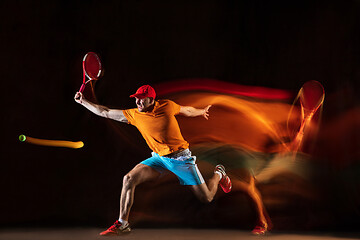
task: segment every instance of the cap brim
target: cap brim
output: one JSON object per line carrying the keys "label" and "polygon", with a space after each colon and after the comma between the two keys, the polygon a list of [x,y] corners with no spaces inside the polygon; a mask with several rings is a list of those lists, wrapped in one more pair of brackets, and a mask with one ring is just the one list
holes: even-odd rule
{"label": "cap brim", "polygon": [[141,99],[145,98],[148,96],[145,94],[134,94],[129,96],[132,98],[134,98],[135,97]]}

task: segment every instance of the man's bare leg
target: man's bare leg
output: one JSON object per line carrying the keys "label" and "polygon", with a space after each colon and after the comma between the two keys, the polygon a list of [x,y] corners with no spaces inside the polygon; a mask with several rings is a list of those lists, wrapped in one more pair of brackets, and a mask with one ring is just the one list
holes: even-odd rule
{"label": "man's bare leg", "polygon": [[104,231],[99,234],[102,236],[117,235],[125,233],[132,231],[128,223],[129,213],[134,201],[134,193],[136,186],[144,182],[154,180],[159,177],[160,173],[148,166],[143,164],[139,164],[133,168],[129,173],[124,176],[123,181],[123,185],[121,193],[120,202],[120,208],[119,219],[111,227]]}
{"label": "man's bare leg", "polygon": [[193,192],[198,199],[203,202],[208,203],[212,201],[217,191],[219,182],[220,180],[220,175],[216,173],[214,173],[214,175],[208,180],[208,184],[204,183],[203,183],[199,185],[191,185],[190,187]]}
{"label": "man's bare leg", "polygon": [[233,186],[235,191],[240,191],[244,192],[249,196],[255,207],[255,208],[257,215],[257,226],[255,227],[262,227],[266,230],[262,232],[264,233],[256,233],[255,228],[252,233],[259,234],[264,234],[267,230],[271,228],[272,224],[270,219],[268,216],[264,207],[261,195],[255,185],[255,181],[253,176],[249,176],[249,182],[233,179]]}
{"label": "man's bare leg", "polygon": [[190,186],[191,189],[194,193],[197,198],[201,201],[207,203],[211,202],[213,200],[218,188],[218,185],[220,185],[222,189],[225,193],[229,193],[230,192],[232,188],[232,184],[230,179],[226,173],[225,168],[222,164],[217,164],[215,168],[213,176],[208,180],[208,184],[203,183],[199,185],[194,185]]}
{"label": "man's bare leg", "polygon": [[138,164],[127,174],[123,177],[123,185],[121,193],[120,202],[120,208],[119,219],[126,221],[128,221],[131,207],[132,207],[134,200],[134,194],[136,186],[142,183],[149,181],[156,180],[161,174],[149,166],[142,164]]}
{"label": "man's bare leg", "polygon": [[267,220],[264,214],[264,208],[261,195],[257,188],[256,188],[254,179],[252,176],[248,189],[248,194],[249,196],[253,201],[255,205],[256,210],[258,214],[258,218],[259,224],[261,224],[267,227],[268,227]]}

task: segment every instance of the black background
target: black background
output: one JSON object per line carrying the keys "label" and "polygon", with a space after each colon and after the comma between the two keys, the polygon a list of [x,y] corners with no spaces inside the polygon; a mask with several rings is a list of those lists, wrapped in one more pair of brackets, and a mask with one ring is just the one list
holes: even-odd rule
{"label": "black background", "polygon": [[[2,104],[1,125],[1,193],[0,224],[4,226],[29,225],[104,225],[117,218],[117,202],[123,175],[150,152],[136,129],[96,117],[74,102],[73,97],[82,82],[82,59],[86,52],[93,51],[100,55],[105,69],[104,77],[96,84],[95,92],[99,103],[112,107],[127,108],[135,105],[128,96],[143,84],[154,84],[187,78],[210,78],[247,85],[285,89],[296,92],[307,80],[317,80],[323,84],[327,95],[324,110],[324,119],[330,119],[353,107],[358,105],[357,91],[360,74],[359,43],[359,21],[360,1],[321,0],[303,1],[269,1],[265,0],[219,1],[212,0],[186,1],[133,0],[85,1],[11,1],[0,2],[1,42]],[[45,139],[81,140],[85,142],[84,148],[76,150],[72,149],[43,147],[18,142],[19,134]]]}

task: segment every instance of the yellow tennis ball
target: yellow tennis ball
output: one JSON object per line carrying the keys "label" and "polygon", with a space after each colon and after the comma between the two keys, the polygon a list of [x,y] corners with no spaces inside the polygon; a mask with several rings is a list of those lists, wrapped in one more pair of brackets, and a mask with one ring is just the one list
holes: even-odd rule
{"label": "yellow tennis ball", "polygon": [[19,138],[20,141],[23,142],[26,140],[26,136],[24,135],[20,135]]}

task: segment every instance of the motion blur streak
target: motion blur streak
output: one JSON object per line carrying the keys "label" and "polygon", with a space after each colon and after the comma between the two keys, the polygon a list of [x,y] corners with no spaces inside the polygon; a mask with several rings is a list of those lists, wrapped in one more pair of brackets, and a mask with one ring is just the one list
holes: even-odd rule
{"label": "motion blur streak", "polygon": [[[138,213],[146,212],[149,220],[157,220],[159,212],[149,212],[149,208],[161,203],[164,196],[160,193],[167,192],[166,197],[173,196],[168,201],[182,199],[181,204],[177,205],[182,215],[185,211],[190,214],[183,218],[201,222],[199,211],[213,213],[226,219],[230,213],[241,216],[230,222],[235,226],[246,225],[254,212],[247,212],[251,204],[242,197],[244,193],[260,192],[263,203],[270,215],[277,229],[286,228],[292,223],[302,228],[315,229],[337,223],[339,219],[331,218],[330,208],[336,216],[349,216],[353,219],[358,219],[360,193],[359,168],[359,131],[360,107],[351,105],[338,113],[339,98],[328,93],[325,103],[323,87],[315,81],[306,82],[298,93],[287,99],[276,98],[273,90],[266,89],[267,95],[249,94],[251,89],[255,91],[260,89],[248,87],[248,93],[238,91],[226,92],[220,80],[218,89],[206,86],[207,82],[203,80],[203,86],[199,86],[199,81],[194,80],[195,85],[177,86],[178,82],[160,84],[154,86],[160,98],[172,99],[180,105],[201,108],[211,104],[209,121],[201,117],[191,118],[177,116],[183,136],[190,144],[190,148],[205,179],[212,177],[214,165],[221,163],[225,166],[233,184],[233,189],[230,197],[219,196],[217,207],[224,207],[220,212],[210,208],[203,209],[181,188],[173,188],[178,180],[171,176],[154,186],[159,194],[154,194],[154,189],[143,199],[146,207],[136,209]],[[173,209],[167,208],[162,215],[170,222],[182,221]],[[324,106],[324,120],[320,118]],[[255,185],[251,185],[253,177],[255,177]],[[233,85],[235,90],[242,87]],[[219,226],[217,221],[213,226]]]}
{"label": "motion blur streak", "polygon": [[[307,179],[311,171],[308,164],[311,157],[297,152],[302,150],[298,144],[294,150],[294,138],[301,136],[300,142],[311,139],[311,135],[318,126],[315,121],[304,122],[303,106],[293,99],[280,99],[278,93],[281,92],[289,94],[289,92],[280,90],[262,88],[260,95],[257,88],[248,87],[247,90],[254,90],[255,95],[250,92],[239,94],[238,88],[245,89],[240,85],[232,84],[234,94],[224,94],[229,86],[219,81],[210,81],[207,89],[211,88],[213,92],[195,91],[179,91],[183,89],[198,88],[199,81],[194,80],[195,85],[176,87],[179,82],[169,83],[157,88],[164,89],[166,85],[171,88],[167,97],[184,106],[193,106],[197,108],[202,108],[211,104],[209,121],[202,118],[188,118],[179,116],[178,120],[185,138],[190,144],[192,150],[199,159],[215,165],[221,163],[229,168],[235,179],[248,182],[251,174],[256,176],[258,181],[266,182],[274,177],[285,174],[297,179]],[[298,95],[304,99],[303,87]],[[261,97],[247,97],[252,95],[263,96]],[[218,89],[212,88],[216,82]],[[206,85],[207,81],[203,80],[201,82]],[[300,129],[302,131],[300,135],[298,133]],[[306,131],[303,130],[306,124]],[[207,170],[211,171],[211,167]]]}
{"label": "motion blur streak", "polygon": [[156,91],[158,95],[163,95],[172,94],[184,91],[200,91],[198,90],[210,91],[225,94],[238,95],[242,96],[253,97],[262,99],[281,100],[287,100],[291,98],[293,94],[289,91],[279,89],[275,89],[263,87],[253,86],[246,86],[233,83],[223,82],[218,80],[212,79],[183,79],[181,80],[166,82],[162,83],[155,86]]}
{"label": "motion blur streak", "polygon": [[246,99],[214,93],[184,93],[176,95],[172,99],[181,105],[187,105],[201,108],[210,104],[213,106],[210,109],[210,117],[208,121],[202,118],[186,118],[180,117],[178,118],[184,137],[189,141],[191,145],[206,142],[218,142],[242,147],[252,151],[269,152],[273,152],[284,151],[288,149],[286,143],[292,136],[288,136],[288,132],[295,132],[287,130],[287,121],[291,127],[297,126],[296,122],[300,122],[300,113],[294,109],[289,120],[288,118],[291,105],[286,103],[265,101],[267,102],[263,102],[252,99]]}
{"label": "motion blur streak", "polygon": [[[301,106],[301,110],[302,122],[300,127],[295,137],[291,146],[291,150],[294,152],[302,151],[306,151],[303,145],[304,140],[304,136],[313,138],[317,136],[318,130],[318,117],[321,116],[323,103],[325,98],[325,92],[323,86],[318,82],[313,80],[305,83],[300,90],[298,95],[295,100],[294,103],[299,100]],[[314,141],[307,141],[308,144]]]}
{"label": "motion blur streak", "polygon": [[[218,89],[212,88],[214,82],[210,82],[210,88],[205,80],[201,88],[198,83],[178,86],[177,82],[154,86],[159,98],[165,98],[170,99],[183,106],[192,106],[196,108],[203,108],[211,104],[209,121],[202,117],[192,118],[177,116],[178,121],[184,138],[190,143],[190,149],[196,157],[198,166],[205,179],[212,176],[215,165],[220,163],[225,166],[233,184],[232,197],[223,198],[219,195],[222,206],[232,206],[231,212],[238,212],[234,214],[244,214],[249,207],[253,206],[256,213],[264,211],[265,217],[270,225],[272,221],[267,216],[266,210],[259,207],[264,205],[269,209],[287,209],[294,201],[302,203],[313,202],[318,199],[317,191],[310,183],[314,171],[311,156],[300,152],[296,154],[291,150],[291,145],[301,126],[303,118],[301,105],[293,106],[294,98],[284,99],[278,97],[276,89],[266,89],[260,94],[251,94],[250,90],[258,91],[259,89],[249,87],[247,93],[236,91],[228,92],[224,91],[224,85],[220,84]],[[157,184],[155,189],[162,193],[154,194],[154,190],[141,199],[147,204],[147,208],[137,208],[133,222],[140,221],[146,211],[147,219],[156,221],[159,213],[149,213],[148,208],[160,201],[166,187],[167,197],[177,193],[182,200],[183,206],[186,212],[197,213],[198,207],[191,198],[185,199],[186,194],[178,189],[164,185]],[[169,222],[177,221],[177,217],[169,218],[172,210],[166,209],[166,215]],[[243,194],[247,195],[251,204],[244,202]],[[234,90],[243,86],[233,84]],[[186,219],[195,219],[197,216],[191,215]],[[243,218],[247,221],[251,215]],[[307,129],[314,125],[309,123]],[[234,225],[239,225],[239,220]],[[279,226],[279,220],[276,224]]]}

